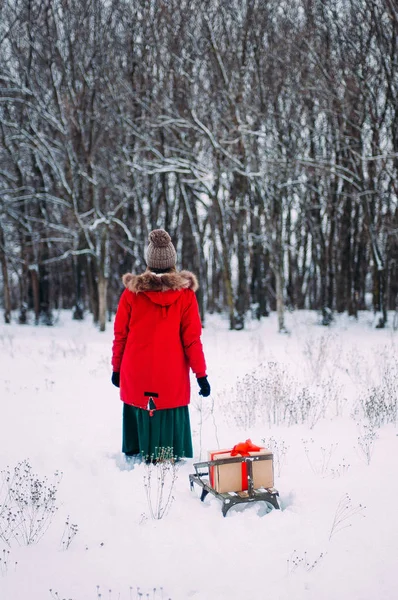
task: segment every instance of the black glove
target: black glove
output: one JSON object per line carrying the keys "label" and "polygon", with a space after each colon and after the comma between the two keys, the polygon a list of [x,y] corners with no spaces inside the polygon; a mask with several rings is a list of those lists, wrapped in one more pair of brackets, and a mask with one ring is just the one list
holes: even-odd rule
{"label": "black glove", "polygon": [[198,393],[204,397],[205,397],[209,396],[211,391],[210,385],[207,379],[207,376],[203,377],[196,378],[201,391]]}
{"label": "black glove", "polygon": [[120,373],[118,372],[113,372],[111,378],[112,384],[118,388],[120,387]]}

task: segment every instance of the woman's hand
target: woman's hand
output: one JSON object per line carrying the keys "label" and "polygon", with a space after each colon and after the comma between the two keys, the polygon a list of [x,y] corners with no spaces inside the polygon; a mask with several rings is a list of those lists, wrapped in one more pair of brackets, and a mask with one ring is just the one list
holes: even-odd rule
{"label": "woman's hand", "polygon": [[207,376],[203,376],[205,377],[201,377],[197,378],[197,381],[200,388],[199,394],[203,396],[204,397],[206,397],[210,395],[211,391],[210,385],[208,381]]}
{"label": "woman's hand", "polygon": [[113,372],[111,378],[112,384],[118,388],[120,387],[120,373],[118,372]]}

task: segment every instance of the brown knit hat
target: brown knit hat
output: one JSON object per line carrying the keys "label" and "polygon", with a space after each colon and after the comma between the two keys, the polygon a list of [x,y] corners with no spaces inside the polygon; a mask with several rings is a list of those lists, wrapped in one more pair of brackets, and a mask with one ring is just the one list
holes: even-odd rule
{"label": "brown knit hat", "polygon": [[161,229],[151,231],[149,235],[149,245],[146,251],[146,262],[149,268],[158,269],[167,269],[175,266],[177,257],[175,249],[171,241],[170,235],[166,231]]}

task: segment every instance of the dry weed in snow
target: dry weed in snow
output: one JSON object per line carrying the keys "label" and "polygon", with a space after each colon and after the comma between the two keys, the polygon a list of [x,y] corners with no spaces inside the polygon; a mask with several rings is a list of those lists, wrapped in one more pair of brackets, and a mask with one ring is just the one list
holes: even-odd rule
{"label": "dry weed in snow", "polygon": [[283,439],[277,439],[273,437],[268,438],[263,438],[261,442],[265,445],[266,449],[270,450],[273,454],[273,462],[277,478],[280,477],[284,465],[286,460],[287,451],[289,447]]}
{"label": "dry weed in snow", "polygon": [[324,378],[325,371],[328,377],[335,371],[340,362],[341,350],[341,342],[334,332],[328,330],[320,336],[308,336],[304,342],[303,353],[306,359],[311,374],[314,381]]}
{"label": "dry weed in snow", "polygon": [[173,455],[172,448],[159,448],[155,456],[147,459],[145,466],[144,484],[149,511],[151,518],[159,520],[163,518],[169,511],[174,500],[174,488],[178,475],[178,471],[179,463]]}
{"label": "dry weed in snow", "polygon": [[[137,587],[130,586],[128,593],[123,596],[120,591],[113,590],[109,588],[103,590],[98,584],[96,587],[96,599],[99,600],[173,600],[169,596],[165,595],[163,587],[154,587],[149,591],[147,591],[137,586]],[[68,598],[60,595],[59,592],[51,588],[49,591],[51,600],[73,600],[72,598]]]}
{"label": "dry weed in snow", "polygon": [[8,549],[3,548],[0,552],[0,576],[3,576],[7,575],[10,571],[10,569],[16,570],[18,564],[16,560],[12,563],[11,564],[10,557],[10,550]]}
{"label": "dry weed in snow", "polygon": [[370,464],[373,454],[375,441],[377,436],[376,432],[373,426],[365,423],[366,424],[359,424],[360,430],[358,437],[358,447],[359,453],[361,457],[366,463],[368,465]]}
{"label": "dry weed in snow", "polygon": [[37,543],[43,536],[49,527],[57,510],[56,501],[57,490],[63,474],[58,472],[54,474],[53,482],[49,482],[46,477],[42,478],[33,472],[29,460],[25,459],[17,464],[13,470],[7,469],[0,472],[1,483],[0,492],[0,539],[8,545],[15,541],[19,544],[29,545]]}
{"label": "dry weed in snow", "polygon": [[359,397],[359,401],[360,409],[364,418],[368,421],[371,427],[378,428],[385,424],[390,423],[397,424],[398,398],[398,389],[397,385],[388,386],[386,382],[383,383],[368,390]]}
{"label": "dry weed in snow", "polygon": [[287,560],[287,571],[288,575],[292,575],[294,573],[299,570],[303,570],[309,572],[313,570],[320,562],[326,554],[322,552],[317,556],[314,559],[310,558],[307,552],[298,553],[295,549]]}
{"label": "dry weed in snow", "polygon": [[65,524],[64,531],[61,540],[61,548],[66,551],[70,546],[73,540],[78,532],[78,525],[70,522],[70,518],[68,514]]}
{"label": "dry weed in snow", "polygon": [[366,507],[361,504],[353,505],[350,496],[347,494],[345,494],[338,503],[330,531],[329,538],[329,542],[333,536],[344,529],[352,526],[351,520],[353,516],[360,515],[365,516],[363,513]]}
{"label": "dry weed in snow", "polygon": [[234,390],[225,396],[224,403],[228,402],[228,416],[233,419],[235,425],[247,431],[258,425],[288,425],[307,424],[311,430],[320,419],[329,416],[340,416],[343,411],[343,405],[345,401],[342,394],[342,386],[338,384],[334,376],[330,375],[308,385],[304,384],[294,377],[289,366],[274,361],[270,361],[261,365],[238,381]]}
{"label": "dry weed in snow", "polygon": [[315,443],[312,438],[308,440],[302,440],[306,457],[310,467],[314,474],[322,478],[326,477],[333,474],[333,469],[331,469],[330,464],[331,459],[338,445],[337,443],[333,443],[326,447],[319,447],[314,445]]}

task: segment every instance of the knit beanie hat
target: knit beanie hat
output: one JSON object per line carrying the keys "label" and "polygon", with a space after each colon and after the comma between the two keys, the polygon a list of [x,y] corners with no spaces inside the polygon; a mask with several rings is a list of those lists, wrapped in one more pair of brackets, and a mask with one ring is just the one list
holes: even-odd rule
{"label": "knit beanie hat", "polygon": [[167,269],[175,266],[177,257],[175,249],[171,241],[170,235],[166,231],[161,229],[151,231],[149,235],[149,245],[146,251],[146,263],[149,268],[160,269]]}

